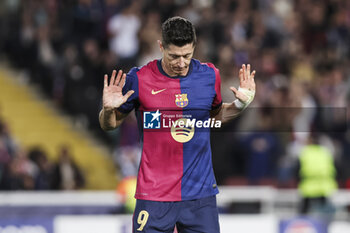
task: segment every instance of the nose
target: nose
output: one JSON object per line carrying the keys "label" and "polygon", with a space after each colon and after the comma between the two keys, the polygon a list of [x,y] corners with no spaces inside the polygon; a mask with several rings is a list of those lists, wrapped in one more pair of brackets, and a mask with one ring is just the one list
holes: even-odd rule
{"label": "nose", "polygon": [[185,67],[185,62],[183,57],[180,57],[179,60],[178,64],[180,65],[178,66],[182,68]]}

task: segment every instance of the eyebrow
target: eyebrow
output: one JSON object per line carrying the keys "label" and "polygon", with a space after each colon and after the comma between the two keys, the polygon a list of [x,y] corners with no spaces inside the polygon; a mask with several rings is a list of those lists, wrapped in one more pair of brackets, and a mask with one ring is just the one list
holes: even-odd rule
{"label": "eyebrow", "polygon": [[193,53],[189,53],[182,55],[175,54],[169,53],[170,56],[175,56],[179,57],[184,56],[188,56],[192,54]]}

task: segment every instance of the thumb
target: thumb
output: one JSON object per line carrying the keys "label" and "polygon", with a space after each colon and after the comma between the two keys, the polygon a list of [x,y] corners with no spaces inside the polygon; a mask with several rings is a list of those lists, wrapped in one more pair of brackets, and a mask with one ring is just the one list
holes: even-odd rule
{"label": "thumb", "polygon": [[247,102],[249,98],[243,93],[235,88],[236,87],[230,87],[230,88],[235,95],[236,98],[243,102]]}
{"label": "thumb", "polygon": [[236,97],[238,93],[238,90],[234,87],[233,86],[231,87],[230,88],[235,95]]}
{"label": "thumb", "polygon": [[125,100],[126,100],[136,91],[132,90],[129,90],[124,96]]}

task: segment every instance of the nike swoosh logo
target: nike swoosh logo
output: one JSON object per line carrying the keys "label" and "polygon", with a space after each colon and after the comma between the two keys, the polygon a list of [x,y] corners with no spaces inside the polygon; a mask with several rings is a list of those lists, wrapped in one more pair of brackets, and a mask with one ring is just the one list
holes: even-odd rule
{"label": "nike swoosh logo", "polygon": [[156,91],[152,90],[151,92],[154,96],[155,95],[166,90],[167,89],[163,89]]}

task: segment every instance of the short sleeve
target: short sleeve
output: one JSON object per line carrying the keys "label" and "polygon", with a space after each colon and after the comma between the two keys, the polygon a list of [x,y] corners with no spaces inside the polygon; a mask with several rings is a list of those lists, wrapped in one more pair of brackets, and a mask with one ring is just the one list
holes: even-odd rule
{"label": "short sleeve", "polygon": [[124,114],[131,112],[134,108],[138,108],[139,104],[139,100],[138,102],[139,97],[138,78],[137,74],[138,68],[134,68],[130,70],[130,71],[127,75],[125,84],[122,90],[123,95],[124,95],[130,90],[134,90],[134,92],[123,105],[122,105],[117,109],[122,113],[126,113]]}
{"label": "short sleeve", "polygon": [[214,70],[215,74],[215,95],[214,99],[212,103],[212,110],[219,108],[222,104],[221,87],[221,79],[219,71],[213,64],[209,63],[208,62],[208,66],[212,68]]}

